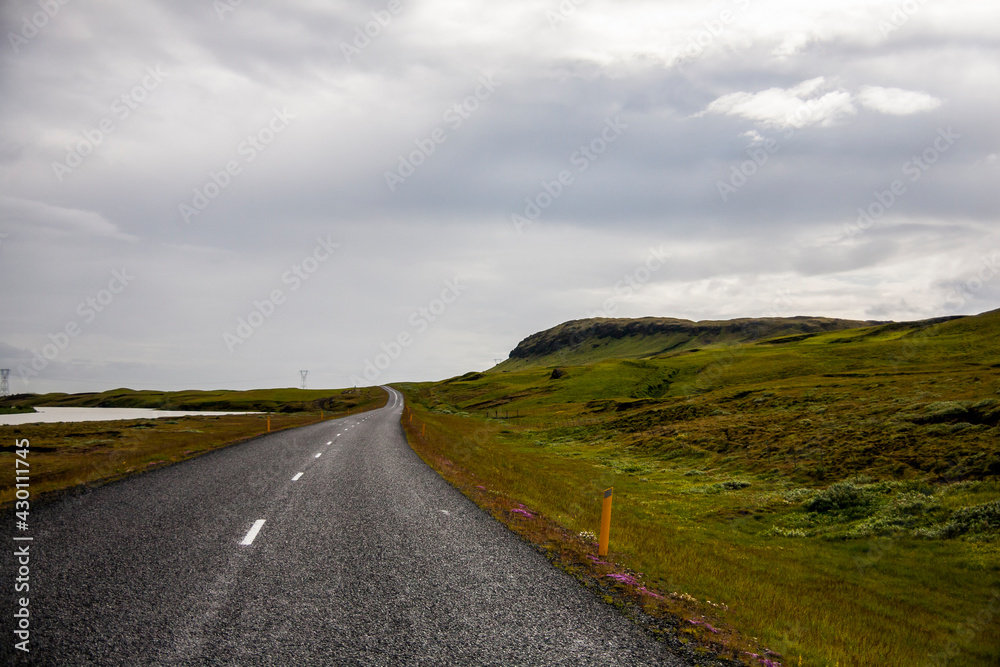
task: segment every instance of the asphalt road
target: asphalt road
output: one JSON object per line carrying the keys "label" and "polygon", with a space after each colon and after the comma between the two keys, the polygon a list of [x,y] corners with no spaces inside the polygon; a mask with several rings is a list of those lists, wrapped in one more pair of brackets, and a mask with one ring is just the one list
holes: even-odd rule
{"label": "asphalt road", "polygon": [[[11,593],[4,594],[3,664],[93,665],[682,665],[681,661],[546,560],[443,481],[410,450],[399,424],[402,396],[392,390],[386,408],[268,436],[32,509],[30,661],[13,649]],[[0,559],[8,592],[16,567],[10,547]]]}

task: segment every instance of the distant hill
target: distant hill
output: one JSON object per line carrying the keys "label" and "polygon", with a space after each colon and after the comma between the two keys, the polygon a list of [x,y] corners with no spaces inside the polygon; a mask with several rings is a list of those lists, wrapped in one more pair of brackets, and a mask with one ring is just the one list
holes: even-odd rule
{"label": "distant hill", "polygon": [[302,390],[297,388],[244,390],[193,390],[168,392],[151,390],[135,390],[120,388],[99,393],[94,392],[74,394],[59,393],[37,394],[21,394],[0,398],[0,413],[33,412],[34,406],[61,407],[141,408],[170,410],[296,412],[325,410],[331,412],[348,411],[385,395],[381,389],[370,388],[355,392],[351,390]]}
{"label": "distant hill", "polygon": [[694,321],[681,319],[648,317],[635,319],[613,318],[594,318],[570,321],[527,337],[512,350],[508,359],[498,366],[497,370],[512,370],[540,366],[589,364],[606,359],[648,358],[719,345],[757,342],[769,339],[791,337],[803,338],[827,332],[889,324],[881,321],[863,321],[832,318],[799,316],[784,318],[745,318],[717,321]]}
{"label": "distant hill", "polygon": [[[526,430],[527,448],[569,441],[574,448],[585,442],[603,457],[610,449],[642,451],[676,465],[683,460],[700,469],[765,470],[799,482],[832,483],[863,474],[875,479],[983,479],[1000,477],[1000,308],[982,314],[867,326],[849,321],[814,318],[687,323],[675,320],[586,320],[568,323],[525,339],[508,360],[489,373],[470,373],[423,387],[428,404],[441,413],[553,429],[547,438]],[[680,343],[663,354],[661,344],[673,336]],[[739,326],[747,321],[757,324],[756,335]],[[727,339],[746,341],[726,348],[716,344]],[[698,350],[689,346],[706,342],[717,345]]]}

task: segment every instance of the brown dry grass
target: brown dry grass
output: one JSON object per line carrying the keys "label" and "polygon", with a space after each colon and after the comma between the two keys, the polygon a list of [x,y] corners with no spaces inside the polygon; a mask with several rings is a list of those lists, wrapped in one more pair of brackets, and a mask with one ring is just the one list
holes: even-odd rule
{"label": "brown dry grass", "polygon": [[[36,501],[82,485],[98,485],[198,456],[206,452],[243,442],[267,433],[268,414],[248,414],[244,415],[209,416],[93,422],[45,423],[0,427],[0,468],[11,472],[3,477],[0,489],[0,507],[6,507],[15,499],[14,459],[18,442],[29,440],[28,457],[31,498]],[[298,427],[320,421],[320,411],[271,414],[270,421],[272,432]],[[365,391],[354,407],[324,414],[327,419],[381,407],[387,400],[386,394],[378,388]]]}

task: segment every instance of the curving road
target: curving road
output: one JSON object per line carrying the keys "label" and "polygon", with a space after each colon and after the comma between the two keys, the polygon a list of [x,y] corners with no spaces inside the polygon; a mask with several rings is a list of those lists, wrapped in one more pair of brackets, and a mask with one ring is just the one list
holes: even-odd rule
{"label": "curving road", "polygon": [[[57,665],[683,665],[681,661],[538,554],[442,480],[410,450],[399,424],[403,396],[386,386],[391,398],[383,409],[267,436],[33,509],[31,605],[33,616],[30,659],[13,650],[10,620],[4,621],[3,664]],[[0,561],[8,584],[16,566],[9,548]],[[4,619],[11,619],[10,594],[4,596]]]}

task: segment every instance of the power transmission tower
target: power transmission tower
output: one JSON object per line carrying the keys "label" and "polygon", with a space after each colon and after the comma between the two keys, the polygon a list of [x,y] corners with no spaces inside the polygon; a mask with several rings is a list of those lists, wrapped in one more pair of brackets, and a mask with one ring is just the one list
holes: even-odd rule
{"label": "power transmission tower", "polygon": [[0,397],[6,396],[10,395],[9,383],[9,379],[10,369],[0,369]]}
{"label": "power transmission tower", "polygon": [[306,377],[309,371],[307,370],[300,370],[301,380],[301,387],[302,389],[306,389]]}

